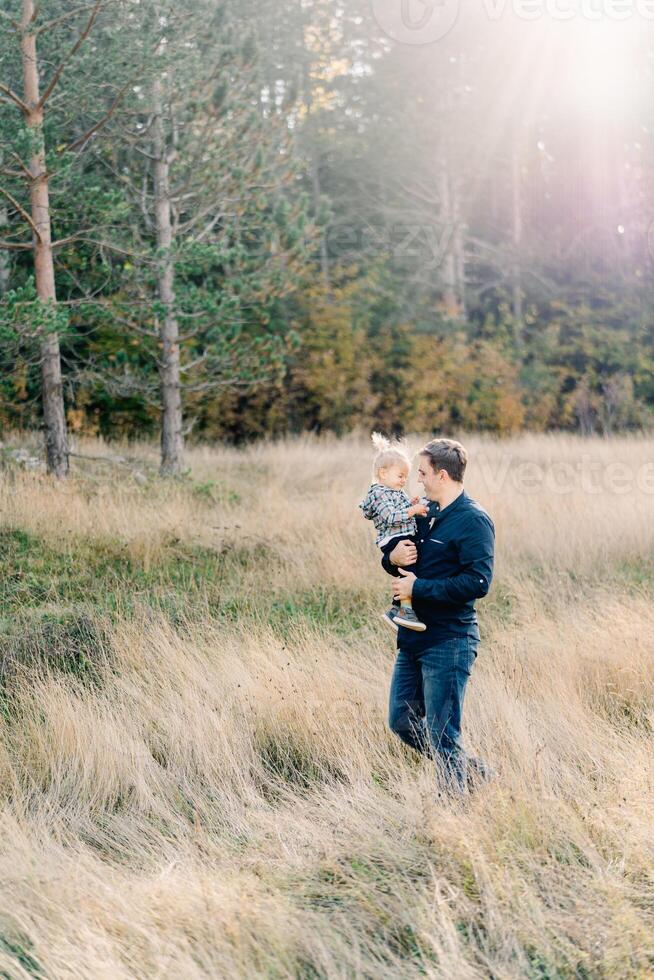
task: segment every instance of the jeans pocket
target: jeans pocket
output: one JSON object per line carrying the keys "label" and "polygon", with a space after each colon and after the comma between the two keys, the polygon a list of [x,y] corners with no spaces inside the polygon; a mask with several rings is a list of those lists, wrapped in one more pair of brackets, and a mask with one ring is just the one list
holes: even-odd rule
{"label": "jeans pocket", "polygon": [[460,666],[469,675],[470,675],[477,656],[477,641],[471,638],[466,638],[464,645],[462,647],[460,658]]}

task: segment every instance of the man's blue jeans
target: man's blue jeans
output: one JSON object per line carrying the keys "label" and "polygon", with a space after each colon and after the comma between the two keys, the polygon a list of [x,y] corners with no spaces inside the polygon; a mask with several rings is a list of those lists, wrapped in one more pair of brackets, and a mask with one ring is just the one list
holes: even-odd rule
{"label": "man's blue jeans", "polygon": [[389,703],[389,727],[409,746],[420,752],[441,760],[446,779],[462,789],[466,784],[467,756],[461,743],[461,728],[463,704],[467,682],[477,655],[477,638],[452,636],[441,640],[423,651],[414,654],[399,648],[391,683]]}

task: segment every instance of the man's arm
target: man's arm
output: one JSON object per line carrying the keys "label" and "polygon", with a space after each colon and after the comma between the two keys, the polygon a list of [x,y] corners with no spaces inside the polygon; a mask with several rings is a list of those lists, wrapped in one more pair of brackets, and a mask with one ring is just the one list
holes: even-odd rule
{"label": "man's arm", "polygon": [[399,577],[398,565],[391,561],[391,555],[394,555],[400,567],[408,566],[414,564],[417,559],[416,537],[411,536],[411,540],[403,539],[399,545],[394,541],[390,542],[382,548],[382,566],[387,573],[395,577]]}
{"label": "man's arm", "polygon": [[442,579],[431,579],[417,578],[413,584],[412,596],[429,601],[442,602],[457,604],[483,597],[488,593],[493,575],[494,549],[494,529],[491,520],[481,515],[470,520],[459,542],[459,554],[461,569],[456,575]]}

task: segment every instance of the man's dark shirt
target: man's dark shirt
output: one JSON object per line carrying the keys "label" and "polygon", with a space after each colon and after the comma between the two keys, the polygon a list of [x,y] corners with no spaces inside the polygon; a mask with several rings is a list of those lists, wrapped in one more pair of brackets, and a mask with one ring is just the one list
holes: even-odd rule
{"label": "man's dark shirt", "polygon": [[[415,613],[427,627],[426,631],[418,632],[399,627],[398,646],[407,651],[419,652],[450,636],[470,636],[480,639],[474,601],[486,595],[492,581],[495,535],[493,522],[485,510],[465,492],[442,510],[436,502],[431,504],[427,518],[417,518],[417,534],[415,539],[418,555],[416,565],[411,568],[417,577],[413,590],[412,602]],[[399,573],[388,557],[397,543],[391,541],[384,549],[382,565],[388,573],[397,577]]]}

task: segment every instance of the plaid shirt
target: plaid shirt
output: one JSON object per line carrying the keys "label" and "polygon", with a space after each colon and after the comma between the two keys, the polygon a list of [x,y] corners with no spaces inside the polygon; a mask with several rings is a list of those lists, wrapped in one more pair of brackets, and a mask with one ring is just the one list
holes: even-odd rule
{"label": "plaid shirt", "polygon": [[404,491],[396,490],[378,483],[373,483],[370,487],[366,496],[359,505],[365,518],[373,521],[377,534],[375,541],[376,545],[380,546],[396,536],[408,536],[416,534],[417,530],[415,519],[409,516],[408,511],[411,504],[410,499]]}

